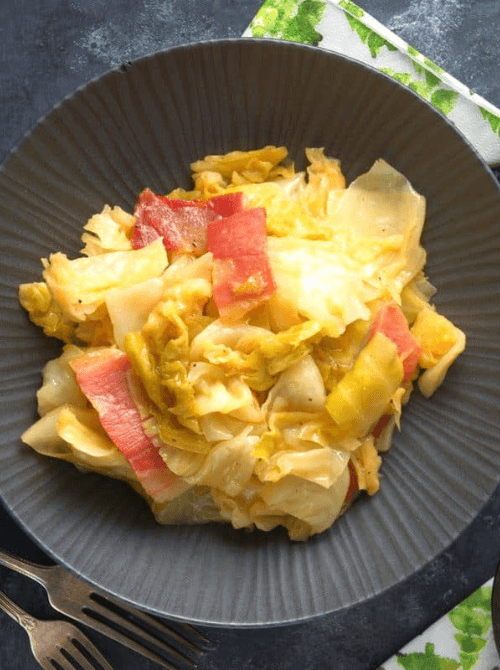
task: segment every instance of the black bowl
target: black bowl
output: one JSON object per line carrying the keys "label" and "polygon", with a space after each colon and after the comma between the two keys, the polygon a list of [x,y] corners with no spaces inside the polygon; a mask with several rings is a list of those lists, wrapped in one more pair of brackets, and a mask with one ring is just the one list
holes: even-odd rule
{"label": "black bowl", "polygon": [[[193,44],[148,56],[109,72],[65,100],[41,120],[7,159],[0,173],[0,218],[2,249],[1,290],[2,363],[0,377],[3,411],[0,458],[0,494],[17,521],[50,555],[90,581],[142,608],[178,619],[235,625],[273,624],[300,620],[357,604],[408,578],[451,544],[479,512],[499,482],[500,306],[500,194],[495,178],[468,143],[444,117],[406,88],[375,70],[340,55],[305,46],[275,41],[245,39]],[[270,533],[235,531],[230,526],[164,527],[157,525],[143,501],[123,484],[95,475],[83,475],[69,464],[40,457],[22,444],[19,436],[36,418],[35,394],[43,364],[57,353],[59,345],[49,342],[29,321],[17,302],[17,285],[40,278],[40,258],[56,250],[77,255],[83,223],[106,203],[132,209],[138,192],[146,186],[161,192],[190,184],[189,162],[206,155],[260,147],[269,144],[286,145],[300,168],[305,146],[324,146],[328,155],[339,157],[348,181],[367,169],[380,156],[406,175],[428,201],[428,216],[423,241],[428,251],[428,273],[437,290],[437,308],[467,333],[468,347],[431,401],[415,394],[406,409],[401,429],[383,463],[381,491],[372,499],[362,499],[328,531],[306,543],[291,543],[279,529]]]}

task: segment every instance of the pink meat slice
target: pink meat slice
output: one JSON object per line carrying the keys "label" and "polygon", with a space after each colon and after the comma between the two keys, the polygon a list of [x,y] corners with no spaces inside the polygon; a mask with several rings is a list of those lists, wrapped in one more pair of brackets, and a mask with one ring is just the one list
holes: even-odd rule
{"label": "pink meat slice", "polygon": [[172,473],[168,468],[149,437],[144,433],[140,414],[129,389],[128,378],[130,363],[127,355],[117,350],[105,349],[87,354],[74,360],[70,364],[75,372],[78,383],[83,392],[97,411],[103,426],[110,438],[131,465],[143,487],[154,500],[161,501],[173,499],[189,487],[183,480]]}

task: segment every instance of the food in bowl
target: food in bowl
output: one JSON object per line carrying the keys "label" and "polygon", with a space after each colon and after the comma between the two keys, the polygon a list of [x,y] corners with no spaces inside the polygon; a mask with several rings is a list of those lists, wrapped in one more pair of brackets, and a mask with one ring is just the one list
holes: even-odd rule
{"label": "food in bowl", "polygon": [[285,147],[268,147],[207,157],[192,164],[194,188],[158,195],[146,188],[139,195],[133,215],[109,204],[84,225],[82,257],[72,260],[60,252],[43,261],[43,281],[21,285],[18,296],[33,322],[65,343],[60,357],[47,363],[38,395],[39,420],[23,434],[23,441],[42,454],[70,461],[80,468],[126,480],[148,501],[159,523],[231,522],[235,528],[271,529],[285,525],[291,539],[303,540],[330,527],[359,492],[377,493],[382,453],[389,448],[393,431],[416,383],[424,396],[431,396],[465,346],[465,335],[430,304],[435,291],[424,273],[426,255],[420,241],[425,215],[425,200],[401,174],[381,159],[347,186],[339,161],[318,148],[305,149],[309,167],[297,173]]}

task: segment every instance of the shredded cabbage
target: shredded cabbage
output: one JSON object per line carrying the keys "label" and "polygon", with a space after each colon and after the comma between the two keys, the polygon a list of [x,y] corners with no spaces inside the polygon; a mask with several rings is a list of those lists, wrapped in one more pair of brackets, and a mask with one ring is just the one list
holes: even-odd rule
{"label": "shredded cabbage", "polygon": [[85,232],[82,236],[82,241],[86,245],[80,252],[87,256],[92,256],[113,251],[127,251],[132,249],[130,238],[135,221],[135,217],[126,212],[118,206],[112,208],[106,204],[102,212],[91,217],[84,227]]}
{"label": "shredded cabbage", "polygon": [[111,252],[88,257],[81,257],[70,261],[65,254],[59,253],[52,254],[49,260],[43,259],[45,281],[51,294],[58,302],[64,314],[76,321],[82,321],[104,304],[107,292],[111,289],[119,287],[126,288],[149,278],[160,276],[168,264],[167,254],[161,240],[157,240],[147,247],[136,250]]}

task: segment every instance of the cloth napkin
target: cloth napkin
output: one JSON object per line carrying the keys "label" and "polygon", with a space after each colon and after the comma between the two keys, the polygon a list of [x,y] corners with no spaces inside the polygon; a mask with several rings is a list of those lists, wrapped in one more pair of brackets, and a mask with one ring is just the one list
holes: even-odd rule
{"label": "cloth napkin", "polygon": [[432,104],[462,132],[486,162],[492,165],[500,163],[500,110],[447,73],[437,64],[408,44],[350,0],[266,0],[242,35],[246,37],[268,37],[309,44],[344,54],[375,67],[407,86]]}
{"label": "cloth napkin", "polygon": [[[309,44],[341,53],[373,66],[407,86],[430,103],[456,125],[487,163],[495,165],[500,163],[500,110],[478,95],[446,72],[437,64],[408,44],[350,0],[266,0],[242,36],[259,38],[268,37]],[[493,579],[490,580],[383,664],[380,670],[500,670],[500,659],[494,643],[490,610]]]}
{"label": "cloth napkin", "polygon": [[500,657],[497,652],[493,636],[491,613],[491,600],[493,580],[492,578],[465,600],[432,625],[422,634],[413,640],[381,666],[380,670],[452,670],[500,670]]}

